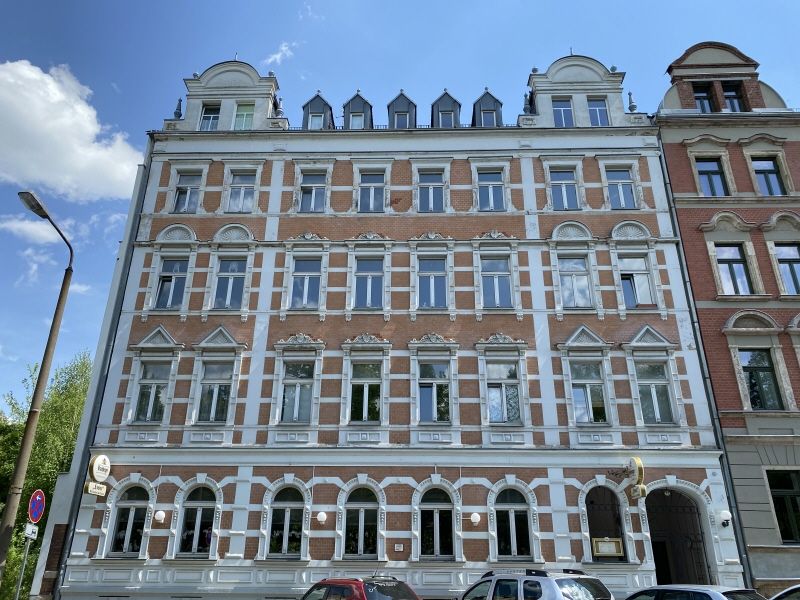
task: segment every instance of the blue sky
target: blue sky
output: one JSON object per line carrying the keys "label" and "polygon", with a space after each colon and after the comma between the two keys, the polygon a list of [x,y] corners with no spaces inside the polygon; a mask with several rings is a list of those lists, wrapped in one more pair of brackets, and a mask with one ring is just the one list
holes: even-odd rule
{"label": "blue sky", "polygon": [[625,91],[633,91],[640,110],[654,112],[669,83],[664,69],[689,46],[705,39],[731,43],[761,63],[761,78],[781,92],[789,106],[800,107],[800,48],[795,42],[800,15],[800,4],[791,0],[751,2],[683,1],[634,3],[585,1],[407,2],[291,0],[274,2],[142,1],[125,3],[101,1],[6,3],[0,23],[0,251],[6,258],[0,281],[0,391],[21,392],[27,364],[40,360],[66,259],[66,249],[41,222],[25,214],[16,194],[19,189],[35,189],[77,246],[74,280],[55,360],[60,365],[81,349],[95,350],[117,248],[123,229],[136,166],[146,143],[145,131],[159,128],[186,90],[181,79],[236,55],[263,72],[276,71],[290,124],[299,125],[302,104],[319,89],[341,115],[341,105],[359,89],[376,108],[376,124],[386,123],[385,106],[402,88],[419,106],[420,123],[428,118],[430,104],[446,87],[467,108],[487,87],[504,102],[504,120],[511,123],[520,111],[530,68],[544,68],[567,53],[586,54],[626,72]]}

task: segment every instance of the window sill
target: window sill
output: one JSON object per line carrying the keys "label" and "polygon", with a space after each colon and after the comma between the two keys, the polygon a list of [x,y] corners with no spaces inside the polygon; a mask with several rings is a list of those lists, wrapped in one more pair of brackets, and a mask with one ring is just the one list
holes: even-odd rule
{"label": "window sill", "polygon": [[674,429],[683,428],[680,424],[672,422],[668,423],[651,423],[643,422],[643,426],[650,428],[659,428]]}
{"label": "window sill", "polygon": [[787,294],[783,295],[780,295],[778,299],[781,301],[790,302],[799,302],[800,300],[800,294]]}
{"label": "window sill", "polygon": [[159,307],[155,307],[145,310],[148,310],[152,312],[156,312],[160,314],[179,314],[182,310],[182,306],[174,306],[172,307],[165,307],[163,308]]}
{"label": "window sill", "polygon": [[372,312],[381,312],[385,310],[383,307],[353,307],[351,310],[354,312],[361,312],[365,313]]}
{"label": "window sill", "polygon": [[512,306],[504,306],[502,307],[482,307],[482,311],[500,312],[504,312],[513,313],[518,309]]}
{"label": "window sill", "polygon": [[287,309],[287,312],[292,313],[310,313],[319,312],[319,306],[315,307],[291,307]]}
{"label": "window sill", "polygon": [[593,428],[611,428],[613,424],[606,422],[577,422],[574,424],[578,427]]}
{"label": "window sill", "polygon": [[189,561],[193,563],[201,562],[205,562],[210,564],[214,564],[217,559],[206,555],[177,554],[174,558],[168,559],[161,559],[165,562],[174,561]]}
{"label": "window sill", "polygon": [[732,302],[763,301],[771,300],[771,296],[767,294],[732,295],[723,294],[719,294],[714,298],[718,301]]}
{"label": "window sill", "polygon": [[350,421],[347,426],[364,427],[377,427],[381,426],[381,421]]}
{"label": "window sill", "polygon": [[160,427],[163,425],[163,421],[132,421],[127,424],[130,427],[138,428],[151,427]]}
{"label": "window sill", "polygon": [[416,424],[420,427],[426,428],[430,428],[441,427],[448,428],[452,427],[452,423],[453,422],[449,421],[423,422],[421,421]]}
{"label": "window sill", "polygon": [[520,422],[490,422],[489,425],[490,427],[511,428],[517,428],[522,429],[524,428],[524,424]]}
{"label": "window sill", "polygon": [[192,426],[195,426],[203,428],[220,427],[227,427],[228,423],[225,421],[216,422],[218,421],[196,421],[192,423]]}
{"label": "window sill", "polygon": [[281,563],[290,562],[294,564],[309,564],[310,560],[303,560],[299,554],[297,555],[269,555],[264,558],[256,559],[256,562],[272,562]]}
{"label": "window sill", "polygon": [[218,307],[213,307],[208,309],[208,311],[218,314],[241,314],[243,308],[224,307],[216,308]]}
{"label": "window sill", "polygon": [[282,428],[298,428],[305,429],[310,427],[311,423],[309,422],[304,422],[288,421],[290,422],[279,421],[276,425]]}
{"label": "window sill", "polygon": [[657,304],[640,304],[633,306],[625,306],[626,311],[647,310],[653,310],[658,308]]}

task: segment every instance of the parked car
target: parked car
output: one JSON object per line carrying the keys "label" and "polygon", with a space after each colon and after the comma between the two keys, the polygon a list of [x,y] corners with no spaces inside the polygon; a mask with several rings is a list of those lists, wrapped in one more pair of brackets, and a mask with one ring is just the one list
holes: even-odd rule
{"label": "parked car", "polygon": [[676,585],[659,585],[641,590],[629,596],[626,600],[764,600],[766,599],[753,589],[739,588],[711,585]]}
{"label": "parked car", "polygon": [[462,595],[460,600],[614,600],[613,595],[600,580],[577,570],[566,570],[558,572],[531,569],[519,570],[510,569],[490,571],[486,573]]}
{"label": "parked car", "polygon": [[800,585],[796,585],[786,589],[769,599],[771,600],[800,600]]}
{"label": "parked car", "polygon": [[326,578],[313,585],[304,596],[302,600],[421,600],[408,584],[393,577],[376,575],[371,577],[359,578]]}

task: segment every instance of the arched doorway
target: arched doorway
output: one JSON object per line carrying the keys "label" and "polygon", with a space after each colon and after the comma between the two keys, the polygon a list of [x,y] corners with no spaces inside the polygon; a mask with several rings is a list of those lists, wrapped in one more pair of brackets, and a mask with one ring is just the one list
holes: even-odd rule
{"label": "arched doorway", "polygon": [[646,506],[657,579],[657,584],[710,584],[710,579],[701,516],[696,504],[687,496],[673,489],[666,488],[652,491],[646,496]]}

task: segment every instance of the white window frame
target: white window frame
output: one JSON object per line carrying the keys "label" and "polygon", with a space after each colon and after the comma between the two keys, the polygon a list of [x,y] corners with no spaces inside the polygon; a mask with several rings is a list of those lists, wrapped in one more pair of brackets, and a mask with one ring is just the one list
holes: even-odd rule
{"label": "white window frame", "polygon": [[[358,159],[353,161],[353,182],[354,180],[351,212],[365,215],[384,214],[393,212],[389,201],[390,197],[391,183],[392,161],[384,159]],[[362,188],[361,179],[362,174],[376,174],[382,173],[384,177],[383,184],[383,194],[382,198],[376,198],[374,191],[371,194],[371,205],[374,205],[376,200],[380,202],[380,210],[376,211],[360,212],[360,193]],[[366,187],[380,187],[376,184],[365,184]]]}
{"label": "white window frame", "polygon": [[[631,250],[616,253],[615,260],[612,264],[619,287],[617,294],[618,307],[621,312],[661,308],[660,295],[654,280],[655,275],[651,258],[651,253],[649,249],[638,252]],[[634,292],[638,300],[639,281],[645,281],[650,295],[651,303],[637,302],[636,306],[627,306],[624,295],[623,278],[630,275],[634,282]],[[624,259],[641,259],[645,261],[645,269],[637,270],[623,268],[619,262]]]}
{"label": "white window frame", "polygon": [[[455,111],[451,110],[441,111],[441,110],[437,112],[438,120],[438,128],[456,128],[455,117]],[[448,126],[443,125],[443,115],[447,115],[445,114],[450,115],[451,124]]]}
{"label": "white window frame", "polygon": [[[482,340],[475,345],[478,355],[478,374],[480,383],[481,399],[481,419],[483,428],[501,428],[505,427],[518,428],[531,427],[530,406],[530,399],[528,385],[527,359],[526,355],[527,345],[524,341],[516,340],[496,333],[487,340]],[[503,364],[512,363],[516,365],[520,422],[491,422],[489,415],[489,387],[494,381],[489,382],[487,364]],[[511,382],[511,380],[499,381],[496,383]]]}
{"label": "white window frame", "polygon": [[[286,358],[282,361],[283,371],[280,385],[282,389],[282,392],[279,399],[281,404],[279,420],[281,424],[295,424],[310,425],[313,402],[316,375],[314,369],[316,365],[314,360],[304,360],[297,357],[293,357],[290,359]],[[309,422],[299,419],[299,411],[301,396],[301,388],[307,385],[310,391],[308,412],[309,414]],[[310,378],[294,377],[287,375],[288,366],[295,364],[310,365],[312,370]],[[287,419],[285,403],[287,389],[294,387],[294,407],[291,419]]]}
{"label": "white window frame", "polygon": [[[342,367],[342,392],[340,408],[340,438],[346,445],[362,442],[361,432],[368,436],[367,431],[375,430],[382,443],[388,443],[390,367],[391,344],[385,340],[380,339],[368,334],[363,334],[342,343],[343,356]],[[379,413],[380,422],[350,422],[350,404],[352,372],[352,365],[360,363],[377,363],[381,364],[381,374],[380,383],[381,389]],[[348,436],[349,431],[353,433],[352,437]]]}
{"label": "white window frame", "polygon": [[[486,110],[482,109],[480,112],[481,122],[481,127],[497,127],[497,114],[495,109],[490,109]],[[487,124],[487,116],[491,115],[491,124]]]}
{"label": "white window frame", "polygon": [[[500,492],[511,489],[521,494],[524,500],[527,495],[525,491],[520,490],[512,486],[508,486],[501,489],[496,495],[492,504],[495,519],[495,547],[496,560],[518,560],[533,561],[536,551],[534,528],[532,522],[532,510],[529,502],[519,503],[502,503],[496,502]],[[512,548],[512,554],[500,554],[500,537],[498,516],[500,512],[509,512],[510,544]],[[519,554],[517,547],[518,536],[515,515],[524,512],[528,531],[528,543],[531,554]]]}
{"label": "white window frame", "polygon": [[[274,501],[269,504],[269,526],[267,530],[267,536],[265,552],[267,557],[300,560],[303,555],[303,550],[306,536],[303,530],[305,529],[306,507],[304,500],[295,502],[289,501]],[[300,550],[296,553],[288,553],[289,529],[289,525],[291,518],[291,511],[300,510],[301,520],[301,537]],[[283,533],[283,538],[281,542],[281,553],[270,553],[270,544],[273,525],[275,522],[274,513],[275,509],[284,510]],[[290,488],[299,492],[304,499],[305,496],[303,491],[294,486],[283,486],[272,495],[273,499],[284,489]]]}
{"label": "white window frame", "polygon": [[[554,128],[565,128],[567,129],[576,127],[575,110],[572,96],[551,96],[551,106],[553,113],[553,124]],[[555,106],[555,102],[561,102],[565,101],[569,103],[569,107],[567,108]],[[572,121],[572,125],[567,125],[564,116],[565,114],[569,114]],[[560,114],[563,125],[559,125],[555,115]]]}
{"label": "white window frame", "polygon": [[[380,519],[381,509],[377,494],[368,486],[357,486],[348,491],[348,498],[345,503],[344,508],[345,520],[344,518],[343,528],[346,533],[347,529],[347,513],[352,510],[358,510],[358,540],[357,545],[358,551],[354,554],[348,554],[345,547],[346,539],[342,549],[343,555],[343,559],[356,560],[377,560],[378,554],[378,540],[380,536]],[[365,511],[374,509],[376,520],[375,526],[376,528],[375,536],[376,550],[375,554],[364,553],[365,521]],[[349,501],[349,497],[352,493],[361,488],[367,489],[374,494],[376,499],[374,503]]]}
{"label": "white window frame", "polygon": [[[138,482],[127,485],[119,491],[113,504],[114,517],[109,532],[109,540],[108,549],[105,556],[112,557],[146,558],[148,554],[147,547],[149,540],[149,525],[152,512],[152,498],[151,491],[148,487]],[[135,511],[143,508],[145,512],[139,550],[135,551],[128,550],[133,527]],[[122,511],[128,511],[128,520],[123,543],[124,551],[113,551],[114,541],[118,533],[118,528]],[[133,488],[142,488],[148,496],[148,500],[121,500],[122,496]]]}
{"label": "white window frame", "polygon": [[[350,366],[350,374],[348,420],[348,425],[360,424],[373,425],[382,421],[383,417],[381,413],[383,406],[382,399],[385,394],[383,387],[383,379],[381,375],[373,377],[356,377],[354,372],[356,367],[360,365],[377,365],[379,373],[382,372],[382,361],[379,359],[374,360],[366,359],[351,359]],[[370,386],[378,385],[378,420],[369,420],[369,393]],[[361,386],[363,394],[363,405],[361,418],[354,418],[352,405],[353,399],[353,392],[355,386]]]}
{"label": "white window frame", "polygon": [[[255,113],[255,101],[240,101],[236,103],[236,110],[234,114],[234,118],[232,124],[231,129],[237,131],[244,131],[253,129]],[[241,107],[252,107],[252,112],[248,113],[243,113],[243,123],[239,124],[240,110]],[[249,124],[247,118],[249,115]]]}
{"label": "white window frame", "polygon": [[[249,306],[247,284],[250,268],[249,263],[252,261],[249,255],[241,253],[227,255],[217,255],[214,271],[214,283],[210,309],[214,311],[232,311],[239,312]],[[220,269],[223,261],[240,261],[244,262],[245,268],[241,274],[222,273]],[[242,279],[242,297],[239,307],[231,307],[230,303],[233,292],[233,281],[236,277]],[[218,287],[222,278],[229,279],[225,306],[219,307],[215,307]]]}
{"label": "white window frame", "polygon": [[309,113],[308,130],[322,130],[324,127],[324,113]]}
{"label": "white window frame", "polygon": [[[559,321],[563,319],[566,313],[579,313],[583,311],[596,313],[599,319],[604,319],[605,311],[602,302],[602,294],[598,293],[600,289],[599,275],[594,241],[590,239],[574,239],[561,241],[557,238],[551,238],[548,242],[554,291],[554,295],[556,316]],[[593,306],[588,308],[570,308],[564,306],[560,281],[560,271],[558,261],[559,257],[571,257],[586,257],[589,272]]]}
{"label": "white window frame", "polygon": [[[206,190],[207,174],[212,160],[191,160],[187,161],[177,160],[170,160],[170,178],[166,190],[159,189],[166,192],[166,200],[162,212],[164,214],[176,214],[181,215],[188,214],[204,214],[205,212],[203,205],[204,195]],[[195,213],[190,213],[185,211],[177,212],[175,210],[179,185],[180,174],[201,174],[199,186],[197,208]]]}
{"label": "white window frame", "polygon": [[[592,273],[594,265],[587,252],[581,253],[560,251],[556,257],[558,283],[556,285],[554,276],[554,282],[560,293],[561,303],[561,308],[566,311],[594,310],[596,303],[597,293],[593,283]],[[587,285],[587,289],[590,301],[589,305],[585,306],[572,305],[568,306],[564,303],[564,293],[562,277],[570,277],[572,281],[573,296],[575,296],[574,292],[577,288],[575,281],[577,277],[585,278]],[[562,259],[566,260],[571,259],[583,259],[586,266],[585,271],[567,271],[562,273],[560,264]]]}
{"label": "white window frame", "polygon": [[[301,160],[299,159],[294,161],[294,185],[293,204],[290,210],[293,213],[301,215],[314,215],[327,214],[331,213],[330,202],[330,196],[332,173],[335,160]],[[311,187],[303,185],[303,173],[314,174],[324,174],[325,178],[324,189],[325,187],[323,208],[321,212],[301,212],[300,210],[302,199],[302,191],[304,187]],[[316,185],[313,187],[320,187]]]}
{"label": "white window frame", "polygon": [[[453,212],[450,202],[450,162],[446,161],[419,159],[411,159],[412,169],[413,200],[416,212],[420,214],[444,214]],[[443,202],[443,210],[441,213],[433,211],[421,211],[421,198],[420,189],[423,187],[435,187],[437,184],[424,184],[420,182],[420,174],[429,173],[434,172],[442,172]]]}
{"label": "white window frame", "polygon": [[[161,312],[181,312],[186,305],[190,290],[190,269],[193,265],[193,255],[185,254],[170,254],[154,253],[151,260],[160,262],[155,281],[155,287],[152,294],[150,310]],[[187,267],[185,273],[167,273],[163,272],[164,262],[168,260],[177,261],[186,261]],[[163,281],[167,278],[171,279],[169,297],[172,301],[165,307],[158,307],[157,304]],[[180,299],[174,299],[174,282],[177,276],[183,276],[184,280],[184,284]]]}
{"label": "white window frame", "polygon": [[[500,239],[493,241],[480,238],[473,240],[473,268],[475,275],[474,279],[476,320],[482,321],[485,312],[493,313],[506,311],[515,313],[517,320],[521,321],[523,317],[520,280],[520,272],[518,250],[518,241],[512,238]],[[512,305],[510,307],[484,308],[483,301],[483,283],[482,258],[507,258],[509,262]]]}
{"label": "white window frame", "polygon": [[[192,171],[182,171],[177,174],[177,179],[175,188],[172,212],[177,215],[190,214],[198,214],[200,206],[200,201],[203,179],[203,174]],[[200,176],[200,181],[196,186],[193,184],[182,184],[180,178],[183,176]],[[197,194],[197,205],[194,210],[190,210],[191,204],[191,197],[193,192]],[[185,195],[184,205],[182,210],[178,210],[178,203],[183,192]]]}
{"label": "white window frame", "polygon": [[188,260],[183,296],[179,307],[170,310],[178,312],[183,322],[188,316],[190,296],[193,290],[195,266],[198,243],[192,239],[193,233],[181,225],[175,230],[180,236],[184,236],[188,239],[174,240],[167,239],[172,231],[165,230],[167,237],[155,241],[152,246],[152,253],[149,270],[149,276],[140,318],[143,322],[147,320],[151,311],[164,312],[171,312],[166,309],[155,309],[160,282],[163,259],[172,260]]}
{"label": "white window frame", "polygon": [[[198,391],[193,416],[194,425],[226,425],[232,422],[232,415],[235,402],[235,388],[238,384],[238,364],[234,357],[230,356],[223,357],[219,356],[204,356],[201,361],[198,384]],[[206,364],[231,364],[231,379],[213,378],[206,378],[205,373]],[[226,409],[226,417],[223,421],[215,419],[220,386],[230,385],[228,396],[228,405]],[[199,416],[203,393],[203,388],[207,385],[211,385],[214,389],[209,415],[209,420],[200,420]]]}
{"label": "white window frame", "polygon": [[[221,103],[203,103],[196,131],[207,132],[219,131],[219,124],[222,111]],[[206,116],[206,110],[210,108],[216,108],[217,112],[216,119],[211,119],[207,122],[216,124],[213,128],[203,128],[204,120]]]}
{"label": "white window frame", "polygon": [[[198,425],[203,428],[225,427],[226,431],[220,441],[224,439],[230,442],[232,435],[231,428],[235,417],[239,386],[243,378],[247,378],[241,374],[242,352],[246,346],[234,342],[221,344],[205,341],[194,346],[195,352],[191,389],[189,399],[190,405],[186,418],[186,425]],[[227,415],[227,421],[198,421],[200,406],[204,373],[204,364],[212,362],[227,362],[233,365]],[[203,431],[192,434],[192,441],[203,441]],[[220,327],[216,331],[221,333],[225,329]],[[213,337],[219,333],[213,333],[208,337]]]}
{"label": "white window frame", "polygon": [[[190,502],[186,500],[193,491],[200,487],[208,487],[217,497],[217,492],[212,487],[205,485],[195,485],[184,494],[184,499],[180,507],[180,528],[177,530],[181,533],[176,538],[174,555],[179,558],[190,558],[201,559],[206,558],[210,559],[215,557],[216,551],[215,537],[214,532],[218,532],[218,521],[219,507],[217,502],[206,501],[200,502]],[[208,556],[198,553],[197,550],[200,532],[198,531],[200,523],[202,519],[202,512],[209,509],[212,511],[212,538],[209,544],[209,552]],[[192,547],[192,551],[188,552],[181,552],[180,547],[180,543],[186,528],[186,512],[187,508],[194,508],[198,509],[195,519]]]}
{"label": "white window frame", "polygon": [[[627,160],[623,157],[615,157],[612,159],[598,159],[599,166],[604,195],[604,203],[603,208],[611,211],[630,210],[639,210],[647,208],[644,196],[644,185],[641,180],[638,160]],[[609,189],[614,186],[618,187],[629,183],[632,187],[632,192],[634,207],[613,208]],[[607,177],[607,171],[614,171],[627,170],[629,174],[630,180],[623,182],[609,181]]]}
{"label": "white window frame", "polygon": [[[348,240],[348,268],[345,317],[347,321],[351,320],[353,312],[370,312],[383,313],[385,322],[389,320],[391,313],[391,273],[392,241],[382,238],[378,238],[374,240]],[[357,259],[381,259],[383,263],[383,301],[381,308],[359,308],[355,307],[356,295],[356,273]]]}
{"label": "white window frame", "polygon": [[[514,212],[513,202],[511,202],[510,157],[506,159],[488,159],[477,157],[469,157],[472,176],[473,201],[472,212],[484,214],[492,214]],[[502,191],[501,197],[502,209],[480,209],[480,189],[484,184],[492,188],[501,187]],[[501,172],[501,181],[483,184],[479,182],[479,173]],[[490,197],[494,206],[495,192],[490,191]]]}
{"label": "white window frame", "polygon": [[[321,287],[322,277],[322,257],[304,256],[295,253],[291,255],[292,265],[292,278],[289,284],[290,288],[289,306],[290,310],[309,310],[318,311],[320,302],[319,291]],[[298,274],[298,266],[297,264],[299,260],[310,261],[319,261],[319,269],[316,271],[304,271]],[[303,283],[302,302],[300,306],[295,306],[295,281],[299,278],[303,278]],[[309,303],[309,282],[316,278],[317,280],[317,297],[313,303]]]}
{"label": "white window frame", "polygon": [[[410,115],[409,111],[396,111],[394,114],[394,129],[408,129],[410,125]],[[398,118],[400,115],[404,115],[406,120],[406,125],[401,128],[398,124]]]}
{"label": "white window frame", "polygon": [[[564,384],[570,405],[572,409],[570,424],[580,426],[605,426],[612,425],[608,386],[610,378],[606,369],[605,357],[601,354],[587,354],[574,352],[567,356],[565,363],[568,367],[565,371],[565,380]],[[587,406],[584,407],[589,417],[588,421],[578,421],[575,407],[574,386],[582,386],[587,393],[590,386],[599,386],[602,391],[604,407],[606,417],[606,421],[595,421],[593,411],[591,394],[586,393]],[[598,365],[600,374],[598,379],[579,379],[574,376],[572,367],[573,363],[589,363]]]}
{"label": "white window frame", "polygon": [[[315,443],[317,432],[315,425],[319,422],[319,410],[322,376],[324,343],[304,334],[297,334],[286,339],[278,341],[275,345],[276,356],[273,377],[273,381],[278,383],[273,386],[274,391],[270,415],[270,429],[268,442],[277,444],[286,443],[296,444],[301,443]],[[284,391],[284,376],[286,363],[313,363],[313,372],[311,402],[309,414],[309,422],[291,421],[282,421],[282,415]],[[278,430],[287,428],[295,431],[301,430],[293,435],[283,434]]]}
{"label": "white window frame", "polygon": [[[408,344],[411,361],[411,371],[413,379],[410,392],[411,400],[411,426],[429,428],[456,428],[460,425],[458,387],[458,345],[454,340],[444,338],[435,334],[427,334],[419,340],[413,340]],[[421,397],[420,393],[421,371],[420,365],[426,363],[448,363],[448,377],[446,382],[449,386],[449,421],[421,421]],[[440,443],[452,440],[452,437],[440,436]]]}
{"label": "white window frame", "polygon": [[[679,424],[678,414],[676,408],[676,404],[672,387],[670,367],[668,357],[664,356],[660,360],[654,357],[647,359],[643,357],[636,357],[633,362],[634,367],[632,380],[631,384],[636,386],[636,394],[638,397],[639,409],[642,414],[642,421],[645,426],[652,425],[656,426],[673,425]],[[664,375],[664,380],[649,379],[640,380],[636,369],[638,364],[659,364],[663,367]],[[655,386],[662,386],[666,388],[669,399],[670,408],[672,419],[669,421],[662,420],[655,394]],[[640,386],[648,386],[650,394],[649,402],[652,404],[653,413],[656,419],[655,423],[649,423],[644,420],[644,414],[643,405],[645,401],[641,396]]]}
{"label": "white window frame", "polygon": [[[546,211],[564,214],[574,213],[585,210],[589,207],[586,198],[586,192],[584,180],[582,158],[574,159],[567,159],[542,157],[545,179],[544,183],[547,200],[544,210]],[[572,171],[575,175],[574,179],[576,188],[576,195],[578,206],[576,210],[557,210],[554,205],[552,189],[552,185],[562,185],[558,182],[553,182],[551,176],[552,171]]]}
{"label": "white window frame", "polygon": [[[282,295],[281,309],[279,314],[280,320],[284,321],[290,311],[318,312],[320,322],[325,320],[327,309],[328,270],[330,251],[330,241],[311,234],[307,240],[303,235],[285,241],[286,248],[284,258],[284,281]],[[294,267],[297,259],[319,259],[321,263],[318,306],[315,308],[292,308],[292,299],[294,276],[295,278]]]}
{"label": "white window frame", "polygon": [[[349,116],[349,129],[354,130],[361,130],[365,129],[365,116],[364,112],[351,112]],[[360,118],[360,126],[356,126],[359,116]]]}
{"label": "white window frame", "polygon": [[[225,206],[225,213],[230,214],[254,214],[260,212],[258,207],[259,193],[260,169],[248,169],[226,164],[226,177],[224,185],[224,195],[226,199]],[[253,175],[252,192],[253,190],[252,204],[249,210],[244,210],[244,190],[251,186],[237,184],[235,186],[233,180],[236,175]],[[232,207],[236,191],[239,190],[239,198],[242,203],[242,210],[233,210]]]}
{"label": "white window frame", "polygon": [[[604,96],[589,96],[587,99],[587,106],[589,114],[589,122],[591,127],[604,127],[612,125],[608,105],[608,99]],[[591,101],[601,101],[605,104],[602,110],[605,114],[606,125],[598,124],[596,125],[592,123],[592,118],[593,114],[597,116],[598,123],[600,120],[601,109],[591,107]]]}
{"label": "white window frame", "polygon": [[[166,414],[166,409],[168,405],[167,395],[173,387],[174,377],[174,362],[172,356],[167,357],[162,355],[159,359],[154,356],[147,356],[146,359],[137,361],[139,370],[136,387],[136,391],[133,404],[131,408],[131,424],[161,425],[164,421]],[[147,364],[164,364],[168,366],[167,375],[165,379],[144,379],[144,372]],[[137,416],[141,390],[142,385],[148,385],[152,386],[149,396],[148,403],[147,418],[143,420],[138,420]],[[159,383],[162,388],[161,400],[162,408],[162,414],[161,419],[153,420],[152,415],[156,400],[155,396]]]}

